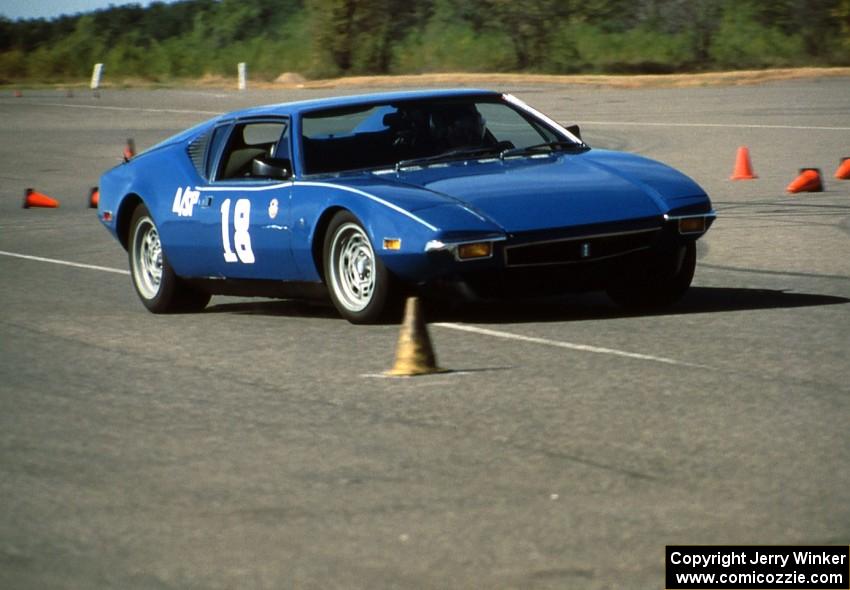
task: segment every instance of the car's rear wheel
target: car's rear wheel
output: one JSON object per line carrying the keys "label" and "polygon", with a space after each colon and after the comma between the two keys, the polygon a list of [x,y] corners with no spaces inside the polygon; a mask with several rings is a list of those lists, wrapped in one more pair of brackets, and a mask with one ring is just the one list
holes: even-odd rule
{"label": "car's rear wheel", "polygon": [[332,218],[325,236],[323,261],[325,279],[331,299],[340,314],[353,323],[371,323],[380,320],[390,307],[392,286],[392,277],[375,252],[367,234],[359,220],[350,211],[340,211]]}
{"label": "car's rear wheel", "polygon": [[607,293],[614,302],[627,309],[648,309],[664,307],[676,302],[685,294],[693,279],[696,263],[696,244],[692,242],[674,250],[664,253],[640,272],[618,281],[608,287]]}
{"label": "car's rear wheel", "polygon": [[196,290],[181,282],[172,269],[163,250],[158,229],[144,204],[139,206],[134,211],[131,219],[128,246],[128,253],[133,286],[145,307],[153,313],[170,313],[184,311],[198,311],[204,308],[210,300],[210,295]]}

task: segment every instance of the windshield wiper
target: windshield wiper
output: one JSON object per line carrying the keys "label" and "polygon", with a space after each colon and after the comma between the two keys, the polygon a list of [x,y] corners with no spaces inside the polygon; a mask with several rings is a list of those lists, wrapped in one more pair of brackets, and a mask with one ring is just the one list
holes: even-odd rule
{"label": "windshield wiper", "polygon": [[557,150],[563,150],[582,151],[590,148],[584,143],[577,143],[570,141],[552,141],[518,148],[514,148],[505,150],[500,153],[500,158],[522,155],[541,152],[553,152]]}
{"label": "windshield wiper", "polygon": [[434,155],[398,161],[396,165],[396,170],[405,167],[423,165],[472,156],[500,153],[504,146],[498,144],[494,145],[469,147],[454,149]]}

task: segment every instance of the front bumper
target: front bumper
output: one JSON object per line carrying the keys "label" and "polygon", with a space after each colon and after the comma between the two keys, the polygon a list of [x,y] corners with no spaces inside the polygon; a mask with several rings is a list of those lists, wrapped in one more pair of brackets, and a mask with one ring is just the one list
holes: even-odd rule
{"label": "front bumper", "polygon": [[[484,260],[458,261],[452,248],[428,251],[430,279],[420,282],[420,286],[433,290],[458,294],[467,299],[494,299],[542,296],[604,289],[614,281],[646,268],[702,236],[714,221],[716,214],[712,211],[696,215],[673,216],[598,226],[540,231],[508,236],[494,242],[492,256]],[[681,219],[702,219],[702,224],[689,221],[682,224]]]}

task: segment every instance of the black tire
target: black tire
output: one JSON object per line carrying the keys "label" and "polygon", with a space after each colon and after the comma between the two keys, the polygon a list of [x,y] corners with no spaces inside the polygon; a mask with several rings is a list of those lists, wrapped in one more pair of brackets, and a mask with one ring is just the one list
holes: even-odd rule
{"label": "black tire", "polygon": [[210,300],[210,295],[192,288],[181,281],[173,271],[162,248],[158,230],[146,207],[140,204],[134,211],[131,219],[128,240],[128,253],[132,284],[142,302],[148,310],[154,313],[167,313],[201,311]]}
{"label": "black tire", "polygon": [[358,324],[374,323],[382,320],[393,307],[392,303],[395,299],[392,276],[377,255],[361,222],[349,211],[343,210],[336,213],[328,226],[323,245],[323,265],[325,282],[332,302],[343,317],[353,323]]}
{"label": "black tire", "polygon": [[690,286],[694,275],[696,263],[696,244],[692,242],[674,250],[663,254],[641,272],[608,286],[607,293],[614,302],[627,309],[654,309],[668,306],[679,300]]}

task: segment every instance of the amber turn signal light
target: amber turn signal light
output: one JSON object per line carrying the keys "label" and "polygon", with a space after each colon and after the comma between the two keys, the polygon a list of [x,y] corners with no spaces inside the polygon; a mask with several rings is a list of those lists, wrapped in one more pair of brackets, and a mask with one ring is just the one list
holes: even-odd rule
{"label": "amber turn signal light", "polygon": [[461,260],[466,260],[478,258],[486,258],[492,255],[492,242],[480,242],[478,243],[471,243],[459,245],[457,249],[457,257]]}
{"label": "amber turn signal light", "polygon": [[694,233],[701,233],[705,231],[705,217],[695,217],[693,218],[684,218],[679,220],[679,233],[683,234]]}

